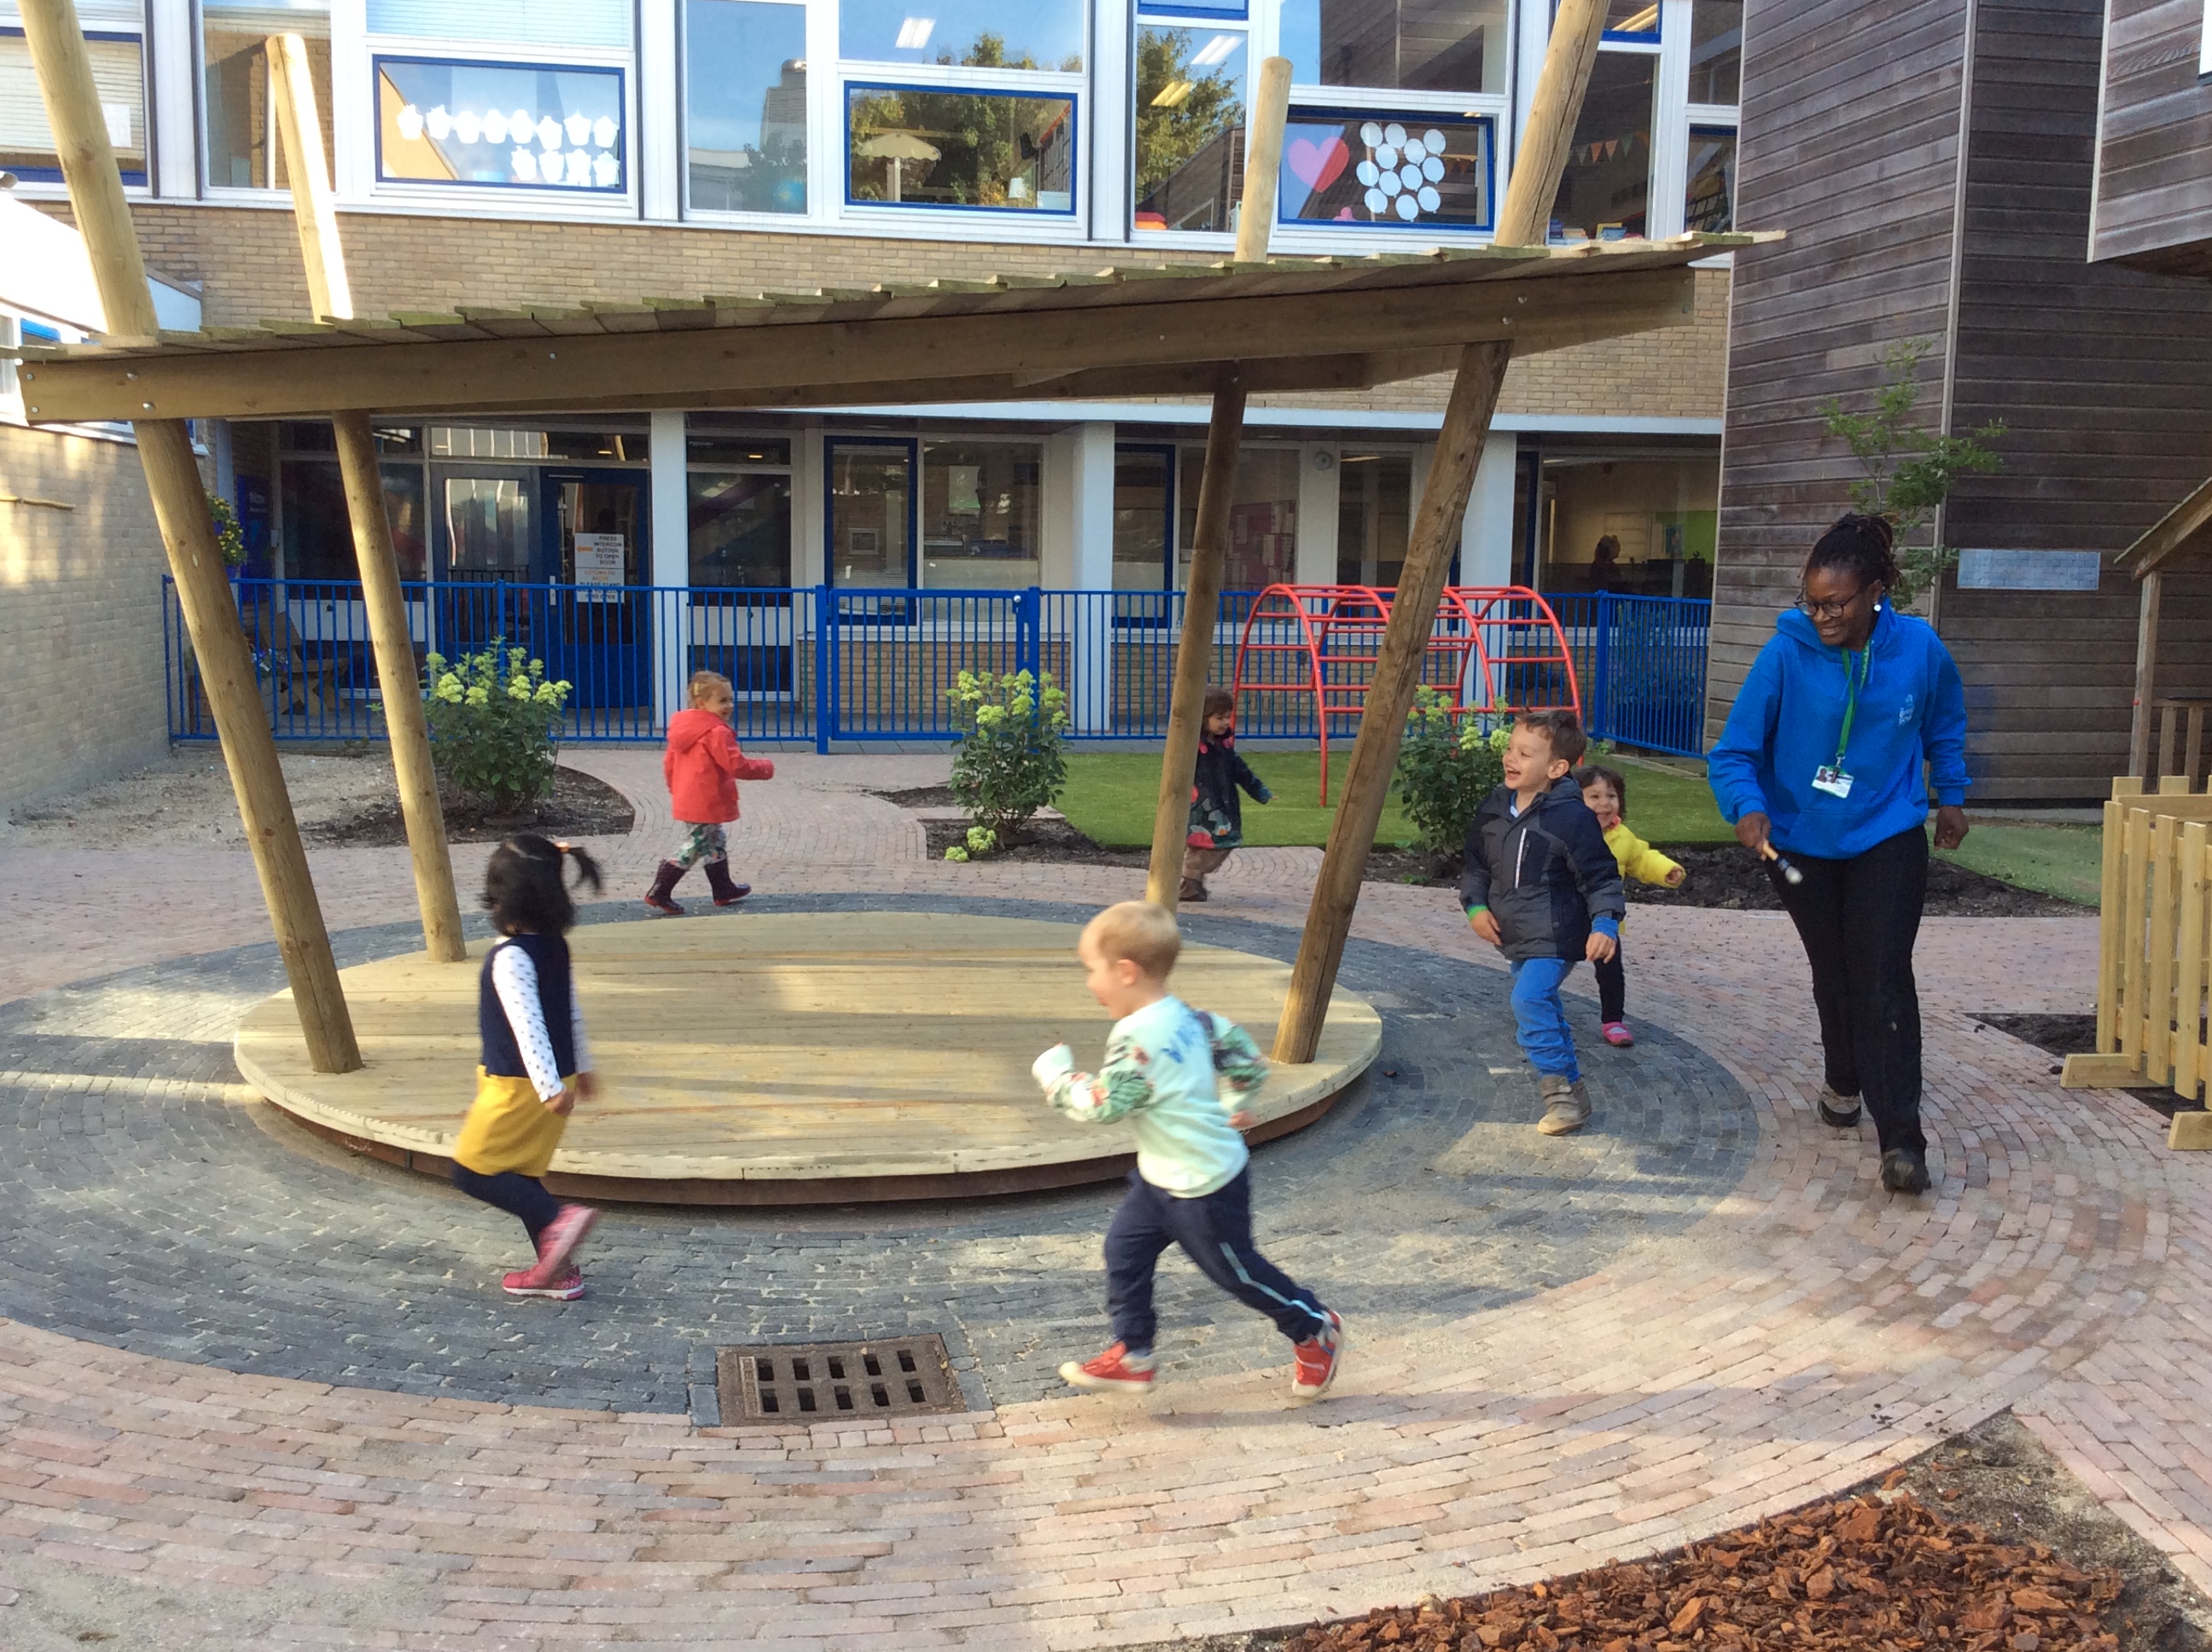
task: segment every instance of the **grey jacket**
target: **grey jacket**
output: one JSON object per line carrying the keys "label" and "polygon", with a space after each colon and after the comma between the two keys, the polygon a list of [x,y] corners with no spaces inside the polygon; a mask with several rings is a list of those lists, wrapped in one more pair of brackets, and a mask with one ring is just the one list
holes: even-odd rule
{"label": "grey jacket", "polygon": [[1486,906],[1498,925],[1504,953],[1511,961],[1552,957],[1581,960],[1593,927],[1616,937],[1626,904],[1618,864],[1571,774],[1561,777],[1516,817],[1511,812],[1515,792],[1501,784],[1483,804],[1468,828],[1460,894],[1467,911]]}

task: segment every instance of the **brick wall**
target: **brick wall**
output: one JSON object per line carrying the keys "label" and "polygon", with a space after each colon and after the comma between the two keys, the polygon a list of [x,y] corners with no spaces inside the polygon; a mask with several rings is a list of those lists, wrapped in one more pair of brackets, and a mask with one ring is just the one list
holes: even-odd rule
{"label": "brick wall", "polygon": [[[566,305],[874,281],[976,276],[988,272],[1038,273],[1162,258],[1154,249],[901,240],[866,237],[604,224],[340,214],[356,307],[362,314],[538,303]],[[1693,325],[1528,357],[1510,368],[1499,405],[1510,413],[1719,417],[1723,404],[1729,274],[1720,269],[1697,272],[1698,312]],[[236,325],[307,314],[307,301],[295,231],[289,211],[139,203],[133,208],[148,264],[172,279],[204,282],[206,325]],[[1255,398],[1255,403],[1364,410],[1441,411],[1449,380],[1437,376],[1373,389]],[[38,203],[66,217],[65,204]]]}
{"label": "brick wall", "polygon": [[0,424],[0,492],[39,503],[0,502],[0,661],[5,661],[5,717],[0,717],[0,810],[154,760],[166,745],[160,580],[166,564],[135,446]]}

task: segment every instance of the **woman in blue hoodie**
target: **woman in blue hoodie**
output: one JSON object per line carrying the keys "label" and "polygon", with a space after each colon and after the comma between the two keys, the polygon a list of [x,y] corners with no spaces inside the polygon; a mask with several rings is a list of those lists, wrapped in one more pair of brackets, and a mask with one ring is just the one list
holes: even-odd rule
{"label": "woman in blue hoodie", "polygon": [[1826,1085],[1818,1104],[1822,1121],[1840,1130],[1856,1127],[1863,1099],[1876,1126],[1885,1187],[1915,1193],[1929,1187],[1921,1123],[1921,1022],[1911,958],[1926,890],[1929,781],[1936,804],[1936,847],[1952,849],[1966,836],[1964,691],[1955,664],[1932,628],[1882,600],[1897,576],[1890,524],[1880,517],[1847,514],[1818,541],[1807,562],[1797,610],[1783,612],[1735,701],[1721,739],[1709,755],[1709,780],[1722,811],[1747,849],[1783,851],[1802,873],[1802,883],[1774,882],[1808,955],[1824,1050]]}

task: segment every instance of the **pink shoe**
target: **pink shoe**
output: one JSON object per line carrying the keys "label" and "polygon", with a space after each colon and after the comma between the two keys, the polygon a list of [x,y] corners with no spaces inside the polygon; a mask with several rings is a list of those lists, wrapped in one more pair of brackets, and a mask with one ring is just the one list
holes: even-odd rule
{"label": "pink shoe", "polygon": [[1616,1048],[1626,1048],[1633,1045],[1635,1040],[1626,1022],[1616,1021],[1603,1023],[1602,1035],[1606,1042]]}
{"label": "pink shoe", "polygon": [[1122,1343],[1117,1343],[1087,1362],[1067,1362],[1060,1367],[1060,1376],[1073,1387],[1095,1391],[1148,1392],[1152,1389],[1156,1376],[1154,1356],[1130,1354]]}
{"label": "pink shoe", "polygon": [[578,1299],[584,1295],[583,1278],[579,1268],[571,1264],[550,1271],[542,1265],[532,1269],[509,1272],[503,1277],[502,1288],[509,1296],[548,1298],[564,1301]]}
{"label": "pink shoe", "polygon": [[1340,1316],[1333,1310],[1328,1310],[1328,1327],[1315,1337],[1294,1346],[1294,1371],[1291,1394],[1293,1403],[1310,1403],[1321,1398],[1331,1387],[1340,1364],[1342,1354],[1348,1346],[1348,1338]]}
{"label": "pink shoe", "polygon": [[595,1209],[574,1204],[562,1204],[555,1218],[540,1233],[538,1242],[538,1266],[532,1272],[550,1275],[559,1271],[595,1224],[599,1214]]}

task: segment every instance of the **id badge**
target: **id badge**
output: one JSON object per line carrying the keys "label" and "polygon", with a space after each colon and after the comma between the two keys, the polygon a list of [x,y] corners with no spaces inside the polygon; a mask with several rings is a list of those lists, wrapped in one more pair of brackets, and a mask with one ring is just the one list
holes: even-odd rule
{"label": "id badge", "polygon": [[1824,766],[1817,769],[1812,784],[1814,789],[1842,799],[1849,796],[1854,780],[1851,775],[1833,766]]}

